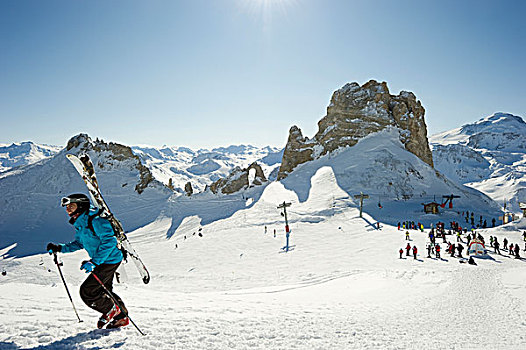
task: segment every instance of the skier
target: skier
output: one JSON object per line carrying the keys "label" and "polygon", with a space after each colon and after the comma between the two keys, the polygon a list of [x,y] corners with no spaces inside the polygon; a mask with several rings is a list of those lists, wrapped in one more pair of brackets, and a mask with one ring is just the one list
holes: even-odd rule
{"label": "skier", "polygon": [[413,246],[413,255],[415,260],[417,256],[417,251],[418,251],[416,246]]}
{"label": "skier", "polygon": [[451,244],[451,257],[455,257],[455,254],[456,248],[455,244]]}
{"label": "skier", "polygon": [[463,258],[462,256],[462,252],[464,248],[460,243],[457,246],[458,256],[459,258]]}
{"label": "skier", "polygon": [[439,244],[436,244],[435,248],[436,254],[436,258],[440,259],[441,258],[440,255],[440,251],[441,249]]}
{"label": "skier", "polygon": [[267,231],[267,227],[265,224],[264,228],[264,232],[266,235]]}
{"label": "skier", "polygon": [[526,243],[526,231],[524,231],[523,234],[523,239]]}
{"label": "skier", "polygon": [[400,256],[400,260],[401,258],[402,260],[403,250],[401,247],[399,251]]}
{"label": "skier", "polygon": [[495,218],[492,218],[492,227],[495,227],[496,222]]}
{"label": "skier", "polygon": [[428,258],[431,258],[431,245],[429,242],[427,245]]}
{"label": "skier", "polygon": [[490,236],[490,246],[493,247],[493,243],[494,239],[493,236]]}
{"label": "skier", "polygon": [[405,236],[406,234],[406,240],[410,240],[409,233],[409,231],[406,231]]}
{"label": "skier", "polygon": [[503,242],[504,244],[503,249],[506,250],[507,250],[508,246],[507,248],[508,242],[507,238],[504,238]]}
{"label": "skier", "polygon": [[[61,252],[65,253],[77,251],[83,248],[87,251],[91,259],[82,262],[81,269],[90,274],[82,284],[80,288],[80,295],[85,304],[102,314],[97,323],[97,328],[119,328],[129,324],[129,320],[127,310],[121,298],[112,291],[113,277],[123,258],[123,254],[117,246],[117,241],[112,227],[109,221],[99,216],[95,210],[90,211],[90,200],[85,194],[73,194],[61,199],[61,205],[66,207],[66,211],[70,218],[69,222],[76,228],[75,239],[71,242],[64,244],[48,243],[47,250],[51,253]],[[100,279],[108,291],[112,293],[119,306],[105,293],[104,289],[94,276],[95,275]]]}
{"label": "skier", "polygon": [[400,230],[401,223],[399,221],[398,224],[398,230]]}
{"label": "skier", "polygon": [[499,254],[500,255],[501,255],[499,247],[500,247],[500,243],[497,240],[495,236],[494,247],[494,252]]}
{"label": "skier", "polygon": [[411,248],[410,244],[408,243],[407,242],[406,249],[406,256],[410,256],[409,255]]}
{"label": "skier", "polygon": [[511,245],[510,243],[509,250],[509,255],[513,255],[514,253],[514,247],[513,242]]}
{"label": "skier", "polygon": [[515,257],[516,259],[520,259],[520,254],[519,256],[520,250],[519,244],[515,244],[515,249],[514,247],[515,253]]}

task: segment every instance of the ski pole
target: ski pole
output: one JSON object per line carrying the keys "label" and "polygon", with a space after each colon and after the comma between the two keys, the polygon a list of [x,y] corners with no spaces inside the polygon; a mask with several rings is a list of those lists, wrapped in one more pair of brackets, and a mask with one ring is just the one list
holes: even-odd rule
{"label": "ski pole", "polygon": [[61,265],[58,261],[57,253],[55,252],[53,252],[54,257],[54,261],[57,266],[58,269],[62,280],[66,290],[69,298],[72,304],[74,310],[79,321],[80,322],[78,323],[83,322],[80,318],[76,308],[74,304],[68,288],[65,280],[62,273],[60,266]]}
{"label": "ski pole", "polygon": [[116,299],[113,295],[113,293],[109,291],[103,283],[94,272],[91,272],[91,274],[99,283],[102,287],[106,293],[119,308],[130,321],[133,325],[138,331],[141,335],[145,336],[146,334],[143,333],[129,316],[128,314]]}

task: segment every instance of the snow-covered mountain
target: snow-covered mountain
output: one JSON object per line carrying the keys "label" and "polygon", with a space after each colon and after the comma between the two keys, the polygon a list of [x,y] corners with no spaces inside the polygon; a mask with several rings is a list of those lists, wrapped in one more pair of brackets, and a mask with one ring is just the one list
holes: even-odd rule
{"label": "snow-covered mountain", "polygon": [[15,167],[22,166],[34,163],[51,156],[59,152],[61,147],[49,145],[37,144],[29,141],[25,142],[8,144],[0,144],[0,172],[9,170]]}
{"label": "snow-covered mountain", "polygon": [[233,146],[214,148],[210,150],[206,149],[193,150],[185,147],[163,147],[159,148],[142,146],[132,146],[132,150],[151,171],[155,178],[167,185],[171,179],[175,190],[182,193],[187,182],[191,183],[194,192],[201,191],[219,179],[227,177],[235,167],[245,168],[255,161],[261,166],[267,178],[275,179],[277,170],[281,162],[283,151],[277,148],[269,147],[260,148],[248,145]]}
{"label": "snow-covered mountain", "polygon": [[135,229],[156,218],[164,207],[164,203],[172,195],[171,191],[152,177],[150,173],[128,147],[91,140],[87,135],[81,134],[69,140],[68,146],[53,156],[32,164],[18,167],[0,174],[0,236],[1,248],[17,243],[17,246],[9,254],[17,256],[41,252],[46,242],[57,240],[63,241],[71,238],[71,227],[67,222],[67,216],[60,206],[60,198],[71,193],[88,193],[84,183],[69,161],[64,157],[68,153],[76,154],[88,153],[92,159],[96,169],[98,179],[106,200],[126,229]]}
{"label": "snow-covered mountain", "polygon": [[453,180],[479,190],[500,203],[508,202],[507,207],[514,211],[519,212],[518,201],[526,201],[526,197],[523,191],[526,186],[526,124],[521,117],[505,113],[496,113],[471,124],[467,124],[455,129],[434,135],[430,137],[435,168]]}
{"label": "snow-covered mountain", "polygon": [[[143,164],[149,168],[155,178],[167,185],[171,179],[174,190],[182,193],[187,182],[191,183],[194,191],[202,191],[207,186],[221,178],[225,178],[236,167],[245,168],[255,161],[261,166],[267,178],[275,179],[283,154],[283,150],[278,148],[269,146],[260,148],[249,145],[232,145],[227,147],[194,150],[184,147],[171,147],[131,146],[133,152],[140,157]],[[30,142],[8,144],[0,144],[0,172],[8,171],[16,167],[32,164],[57,154],[64,147],[48,145],[42,145]]]}
{"label": "snow-covered mountain", "polygon": [[[235,215],[240,211],[255,206],[263,206],[269,211],[274,211],[277,203],[266,203],[260,199],[269,188],[284,187],[290,193],[282,199],[293,203],[294,211],[298,215],[290,221],[312,222],[324,221],[325,217],[338,212],[359,206],[359,200],[354,197],[362,192],[370,196],[364,203],[364,211],[377,221],[394,225],[401,220],[412,220],[428,225],[437,221],[449,222],[457,221],[461,212],[476,210],[477,218],[481,216],[488,222],[502,214],[498,204],[482,193],[478,191],[449,180],[415,155],[408,151],[400,141],[400,129],[391,128],[369,135],[351,147],[344,147],[313,160],[299,165],[283,180],[248,189],[228,195],[214,194],[209,191],[188,197],[180,196],[172,200],[164,215],[171,218],[171,222],[168,237],[173,235],[184,221],[190,218],[203,225]],[[422,204],[434,201],[443,202],[442,195],[459,194],[452,209],[442,207],[438,215],[424,213]],[[304,212],[302,206],[310,206],[309,202],[314,195],[319,199],[323,197],[322,213]],[[314,183],[319,176],[330,179],[329,183],[337,185],[315,186]],[[254,225],[265,225],[266,221],[259,221]],[[312,191],[324,191],[324,196]]]}

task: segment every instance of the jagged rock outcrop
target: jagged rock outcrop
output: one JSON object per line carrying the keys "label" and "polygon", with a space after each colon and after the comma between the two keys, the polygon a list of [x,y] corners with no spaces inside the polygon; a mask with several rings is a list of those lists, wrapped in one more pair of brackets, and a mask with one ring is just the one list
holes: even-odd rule
{"label": "jagged rock outcrop", "polygon": [[184,187],[184,190],[187,196],[191,196],[193,194],[193,190],[192,186],[190,182],[187,182]]}
{"label": "jagged rock outcrop", "polygon": [[[218,180],[210,185],[209,189],[214,193],[218,193],[229,194],[234,193],[244,188],[248,188],[250,185],[260,185],[267,181],[261,166],[254,162],[248,168],[244,169],[238,167],[234,168],[227,178],[223,178]],[[249,182],[249,174],[251,169],[255,169],[255,176],[251,184]]]}
{"label": "jagged rock outcrop", "polygon": [[427,129],[424,118],[425,110],[412,92],[403,91],[398,95],[391,95],[385,82],[380,83],[372,80],[361,86],[355,82],[347,84],[333,93],[330,104],[327,108],[327,115],[318,122],[318,131],[312,140],[303,136],[300,129],[296,126],[291,127],[281,166],[278,175],[278,180],[285,178],[296,166],[342,147],[355,145],[359,140],[368,135],[390,127],[396,127],[400,129],[400,141],[404,144],[406,149],[416,155],[426,163],[433,167],[433,160],[427,137]]}
{"label": "jagged rock outcrop", "polygon": [[96,139],[94,142],[87,134],[80,134],[73,137],[68,141],[66,149],[68,151],[77,147],[80,153],[91,151],[95,151],[99,153],[105,152],[104,153],[110,163],[97,162],[97,166],[102,169],[106,166],[112,166],[111,161],[122,161],[131,160],[135,168],[139,171],[140,179],[134,188],[140,195],[148,185],[150,183],[154,181],[154,177],[148,168],[142,164],[138,156],[133,153],[130,147],[111,142],[106,144],[103,140]]}

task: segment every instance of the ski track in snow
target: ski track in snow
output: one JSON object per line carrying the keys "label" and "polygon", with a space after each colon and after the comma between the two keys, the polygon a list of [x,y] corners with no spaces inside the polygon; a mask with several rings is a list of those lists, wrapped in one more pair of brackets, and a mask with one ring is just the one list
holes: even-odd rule
{"label": "ski track in snow", "polygon": [[[83,323],[77,322],[65,293],[60,285],[50,288],[43,286],[32,288],[26,285],[15,285],[19,293],[3,300],[0,312],[3,321],[0,327],[0,349],[163,349],[167,348],[182,349],[324,349],[328,348],[399,349],[522,349],[526,343],[526,323],[524,306],[505,291],[499,279],[499,271],[495,269],[463,266],[467,268],[450,272],[448,280],[442,280],[440,292],[429,295],[414,294],[402,301],[394,299],[386,303],[359,301],[336,302],[329,300],[311,300],[305,303],[291,302],[295,295],[294,289],[267,296],[260,294],[205,293],[185,294],[152,291],[142,287],[127,288],[119,292],[128,303],[135,321],[148,336],[142,337],[131,325],[124,330],[89,330],[96,321],[96,315],[82,305],[78,297],[73,295]],[[339,285],[352,276],[344,276],[315,282],[302,288],[309,289],[324,283]],[[0,291],[4,296],[9,285],[0,285]],[[51,289],[48,298],[44,297],[47,289]],[[152,300],[162,301],[152,306]],[[56,317],[40,317],[51,314]]]}

